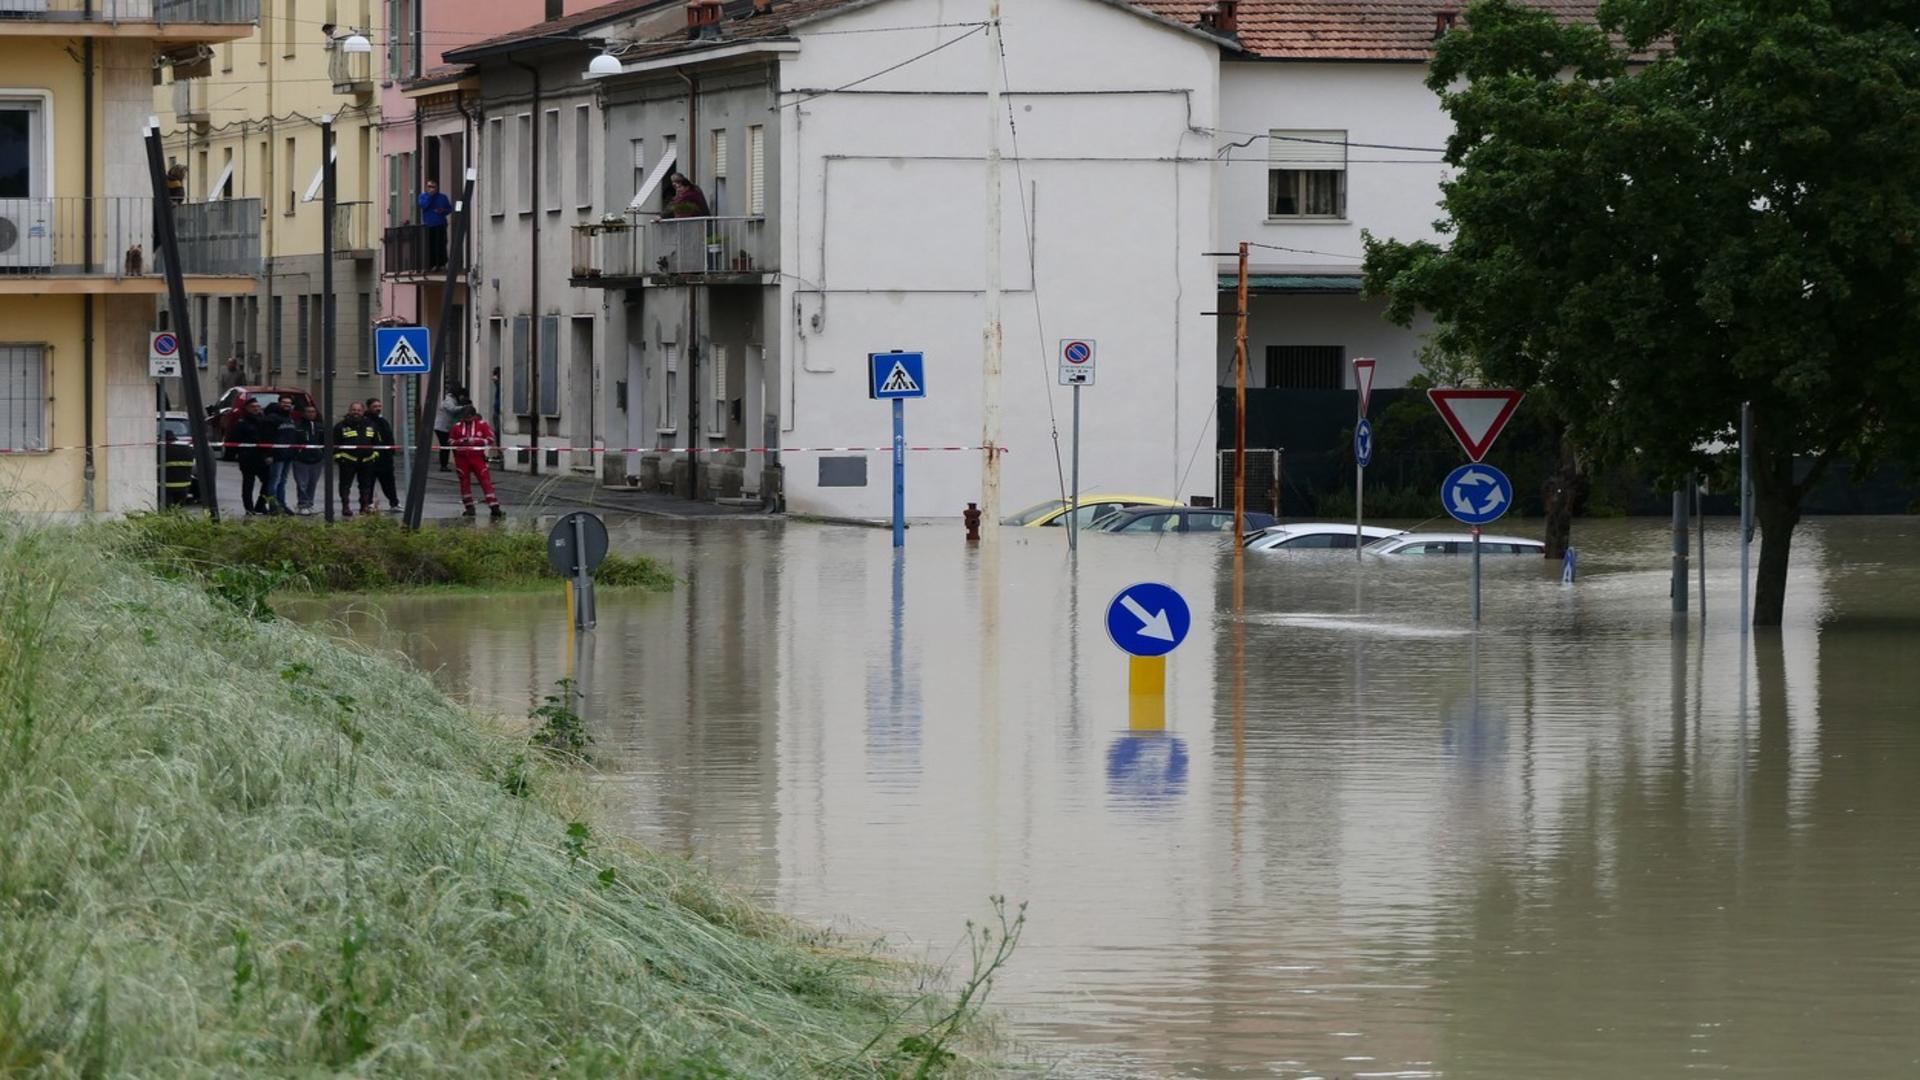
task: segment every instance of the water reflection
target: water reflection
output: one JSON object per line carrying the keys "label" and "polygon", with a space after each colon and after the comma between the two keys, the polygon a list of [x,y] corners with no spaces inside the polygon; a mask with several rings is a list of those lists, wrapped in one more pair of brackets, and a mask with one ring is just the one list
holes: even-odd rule
{"label": "water reflection", "polygon": [[[609,794],[636,836],[701,858],[799,916],[875,931],[939,956],[992,892],[1032,900],[1027,940],[997,993],[1020,1011],[1019,1033],[1091,1072],[1150,1075],[1611,1077],[1707,1070],[1742,1076],[1907,1075],[1920,1055],[1920,941],[1911,930],[1920,878],[1920,616],[1920,528],[1910,521],[1811,522],[1798,538],[1788,628],[1744,637],[1735,631],[1732,523],[1710,529],[1707,621],[1669,632],[1662,522],[1583,525],[1580,584],[1560,587],[1556,566],[1489,562],[1484,629],[1469,627],[1463,562],[1254,555],[1242,566],[1208,542],[1146,544],[1089,534],[1076,563],[1049,530],[1009,530],[998,550],[966,548],[957,530],[913,529],[902,560],[882,532],[796,525],[623,525],[615,543],[664,555],[687,582],[672,596],[601,595],[600,628],[580,645],[591,727]],[[335,612],[356,636],[404,650],[482,708],[522,714],[565,673],[564,602],[557,595],[501,601],[424,597]],[[1166,580],[1190,600],[1196,630],[1170,662],[1163,731],[1131,729],[1125,664],[1098,627],[1107,598],[1136,580]]]}

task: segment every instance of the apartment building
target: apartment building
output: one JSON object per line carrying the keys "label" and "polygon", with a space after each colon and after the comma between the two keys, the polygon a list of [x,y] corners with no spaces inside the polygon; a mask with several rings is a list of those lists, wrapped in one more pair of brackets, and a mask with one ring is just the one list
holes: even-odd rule
{"label": "apartment building", "polygon": [[236,310],[248,306],[256,290],[262,206],[235,194],[223,205],[155,199],[144,134],[153,108],[155,70],[167,70],[191,94],[212,56],[251,40],[259,13],[258,0],[8,0],[0,11],[0,212],[0,448],[0,496],[9,510],[67,514],[124,513],[156,505],[156,381],[149,375],[149,334],[156,326],[166,290],[153,237],[156,214],[171,214],[182,242],[179,255],[188,293],[199,310]]}

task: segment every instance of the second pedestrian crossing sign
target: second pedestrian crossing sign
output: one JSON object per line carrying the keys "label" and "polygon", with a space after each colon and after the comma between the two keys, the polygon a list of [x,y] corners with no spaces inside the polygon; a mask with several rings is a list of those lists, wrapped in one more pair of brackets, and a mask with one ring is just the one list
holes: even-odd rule
{"label": "second pedestrian crossing sign", "polygon": [[870,399],[895,399],[926,397],[924,365],[924,354],[917,352],[888,352],[869,354]]}
{"label": "second pedestrian crossing sign", "polygon": [[378,328],[375,341],[376,373],[386,375],[404,375],[425,374],[429,372],[431,355],[429,333],[426,327]]}

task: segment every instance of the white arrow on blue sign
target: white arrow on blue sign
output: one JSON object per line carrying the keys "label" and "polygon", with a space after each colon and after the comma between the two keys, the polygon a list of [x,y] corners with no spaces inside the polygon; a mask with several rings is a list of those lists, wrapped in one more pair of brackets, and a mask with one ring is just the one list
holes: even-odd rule
{"label": "white arrow on blue sign", "polygon": [[1188,605],[1178,592],[1165,584],[1146,582],[1131,585],[1121,591],[1110,604],[1106,614],[1107,631],[1116,646],[1130,655],[1148,657],[1165,655],[1178,646],[1191,630],[1191,614]]}
{"label": "white arrow on blue sign", "polygon": [[428,329],[424,327],[403,327],[399,328],[381,328],[376,331],[375,353],[376,359],[376,373],[386,375],[427,374],[430,368],[431,349]]}
{"label": "white arrow on blue sign", "polygon": [[1363,418],[1358,421],[1355,431],[1355,454],[1358,465],[1363,468],[1370,465],[1373,447],[1373,435],[1370,420]]}
{"label": "white arrow on blue sign", "polygon": [[1513,494],[1511,483],[1504,473],[1494,467],[1478,463],[1459,466],[1449,474],[1442,486],[1442,505],[1450,515],[1465,524],[1473,526],[1485,525],[1501,517],[1511,505]]}

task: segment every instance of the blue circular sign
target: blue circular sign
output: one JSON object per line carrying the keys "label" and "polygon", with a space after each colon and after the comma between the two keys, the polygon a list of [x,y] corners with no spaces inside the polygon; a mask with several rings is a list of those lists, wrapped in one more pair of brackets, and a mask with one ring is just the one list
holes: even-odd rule
{"label": "blue circular sign", "polygon": [[1121,591],[1110,604],[1106,614],[1107,632],[1117,647],[1130,655],[1146,657],[1161,656],[1170,652],[1182,642],[1191,629],[1191,613],[1185,600],[1172,587],[1159,583],[1148,582],[1131,585]]}
{"label": "blue circular sign", "polygon": [[1443,482],[1441,496],[1444,509],[1454,518],[1467,525],[1476,526],[1487,524],[1503,516],[1512,503],[1513,491],[1509,478],[1498,469],[1481,463],[1471,463],[1454,469]]}
{"label": "blue circular sign", "polygon": [[1361,418],[1356,425],[1355,434],[1355,455],[1358,465],[1363,468],[1370,465],[1373,448],[1373,431],[1369,420]]}
{"label": "blue circular sign", "polygon": [[154,337],[152,343],[152,351],[162,357],[169,357],[177,353],[179,346],[178,338],[171,333],[163,332]]}
{"label": "blue circular sign", "polygon": [[1091,349],[1085,342],[1075,341],[1067,345],[1065,351],[1065,358],[1072,363],[1083,363],[1091,357]]}

